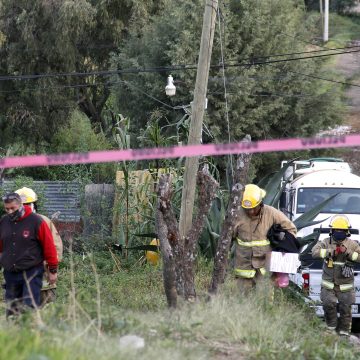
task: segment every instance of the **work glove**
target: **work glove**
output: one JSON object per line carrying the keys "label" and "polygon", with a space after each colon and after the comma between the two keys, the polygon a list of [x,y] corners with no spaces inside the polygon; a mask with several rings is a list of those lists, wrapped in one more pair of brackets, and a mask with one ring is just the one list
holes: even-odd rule
{"label": "work glove", "polygon": [[352,265],[346,264],[344,266],[343,264],[341,271],[342,271],[342,275],[346,278],[351,278],[354,274],[354,269]]}

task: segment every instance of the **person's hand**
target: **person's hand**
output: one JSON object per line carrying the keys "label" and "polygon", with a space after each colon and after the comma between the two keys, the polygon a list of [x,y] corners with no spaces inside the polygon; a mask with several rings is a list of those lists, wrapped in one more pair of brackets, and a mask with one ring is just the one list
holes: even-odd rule
{"label": "person's hand", "polygon": [[342,274],[345,278],[349,278],[354,276],[354,267],[348,264],[346,264],[342,267],[341,271],[342,269]]}
{"label": "person's hand", "polygon": [[48,281],[50,285],[52,285],[56,284],[57,278],[57,273],[54,273],[48,272]]}
{"label": "person's hand", "polygon": [[336,254],[343,254],[347,251],[347,247],[345,245],[341,244],[341,245],[336,246]]}

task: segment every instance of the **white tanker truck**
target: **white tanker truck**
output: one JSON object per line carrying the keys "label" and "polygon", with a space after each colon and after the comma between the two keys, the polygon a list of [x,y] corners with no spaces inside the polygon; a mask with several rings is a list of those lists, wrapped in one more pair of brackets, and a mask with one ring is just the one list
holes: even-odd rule
{"label": "white tanker truck", "polygon": [[[290,219],[294,220],[323,201],[335,195],[324,207],[313,221],[321,221],[315,225],[301,229],[298,233],[298,237],[303,237],[317,231],[320,239],[327,237],[330,231],[329,224],[331,217],[336,214],[344,214],[349,218],[351,226],[351,238],[360,242],[360,177],[352,173],[349,164],[340,159],[332,158],[316,158],[308,160],[294,161],[286,171],[283,177],[283,189],[280,200],[280,208]],[[320,293],[322,261],[312,259],[311,252],[311,246],[307,245],[300,251],[301,266],[297,274],[290,276],[290,280],[296,287],[300,288],[305,297],[305,300],[315,307],[317,315],[322,316],[323,312],[320,299]],[[355,265],[355,284],[356,302],[352,307],[353,317],[360,317],[360,264]]]}

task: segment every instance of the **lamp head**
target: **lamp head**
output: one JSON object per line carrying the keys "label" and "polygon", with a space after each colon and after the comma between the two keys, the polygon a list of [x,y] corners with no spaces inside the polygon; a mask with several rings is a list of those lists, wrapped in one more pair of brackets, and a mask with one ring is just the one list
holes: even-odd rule
{"label": "lamp head", "polygon": [[167,96],[174,96],[176,92],[176,88],[173,82],[173,79],[172,75],[169,75],[167,79],[167,86],[165,87],[165,91]]}

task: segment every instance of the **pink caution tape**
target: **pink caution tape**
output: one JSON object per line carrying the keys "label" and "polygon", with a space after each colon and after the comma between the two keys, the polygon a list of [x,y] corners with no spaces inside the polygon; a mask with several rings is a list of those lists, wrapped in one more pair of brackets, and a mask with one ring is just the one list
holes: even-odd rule
{"label": "pink caution tape", "polygon": [[331,137],[299,138],[245,142],[218,144],[190,145],[158,148],[133,149],[125,150],[94,151],[79,153],[66,153],[50,155],[38,155],[9,157],[0,159],[0,168],[28,167],[91,163],[112,162],[135,160],[144,160],[185,157],[202,156],[214,156],[230,154],[270,152],[322,148],[335,148],[360,146],[360,134]]}

